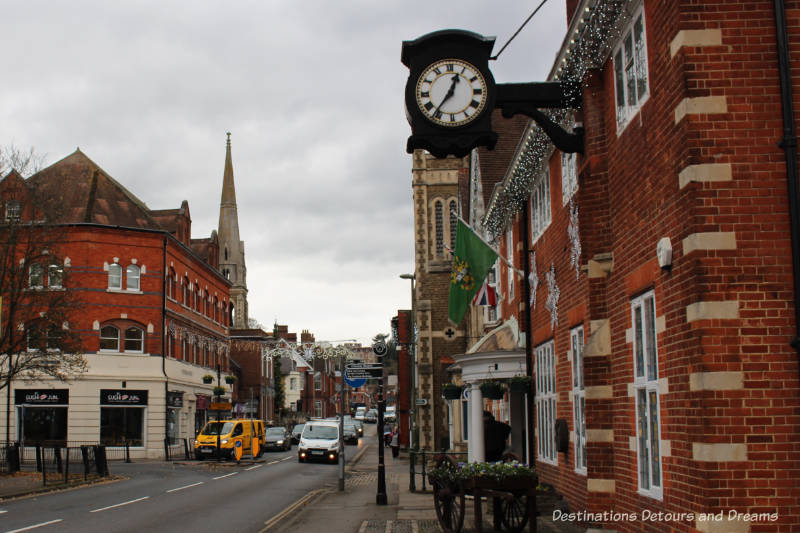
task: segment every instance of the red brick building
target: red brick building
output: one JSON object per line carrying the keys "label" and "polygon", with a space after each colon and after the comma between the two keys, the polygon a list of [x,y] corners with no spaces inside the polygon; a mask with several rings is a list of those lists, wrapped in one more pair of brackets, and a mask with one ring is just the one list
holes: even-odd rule
{"label": "red brick building", "polygon": [[[48,272],[61,271],[58,277],[35,275],[38,265],[31,264],[28,291],[65,291],[78,302],[61,326],[78,335],[89,369],[78,379],[68,383],[53,380],[13,381],[11,419],[4,420],[14,440],[53,440],[61,442],[99,442],[112,446],[130,442],[132,456],[162,457],[165,437],[173,442],[194,437],[196,429],[205,421],[214,383],[203,383],[203,375],[228,374],[229,283],[217,269],[218,246],[215,233],[208,239],[191,239],[191,219],[187,201],[178,210],[152,210],[79,150],[24,181],[16,172],[0,180],[0,195],[7,229],[23,209],[17,223],[46,220],[54,225],[59,239],[49,251]],[[40,405],[32,392],[52,391],[58,404]],[[4,299],[3,328],[13,327],[9,299]],[[36,218],[26,218],[30,202],[35,202]],[[19,323],[30,335],[35,325]],[[49,419],[58,421],[48,426],[41,421]],[[0,409],[5,413],[5,394]]]}
{"label": "red brick building", "polygon": [[[583,109],[550,114],[569,130],[584,127],[584,154],[562,154],[533,122],[518,139],[518,147],[475,228],[489,232],[512,267],[501,263],[496,281],[502,290],[501,322],[515,316],[529,336],[528,355],[534,367],[535,460],[540,479],[565,496],[574,522],[621,531],[797,531],[800,527],[800,385],[798,367],[798,227],[795,123],[798,92],[796,66],[780,55],[800,53],[800,5],[796,2],[735,2],[568,0],[568,31],[549,78],[582,83]],[[531,288],[531,317],[521,312],[525,283]],[[526,259],[532,264],[529,280],[520,275]],[[563,443],[557,427],[567,427]],[[521,244],[527,231],[528,250]]]}

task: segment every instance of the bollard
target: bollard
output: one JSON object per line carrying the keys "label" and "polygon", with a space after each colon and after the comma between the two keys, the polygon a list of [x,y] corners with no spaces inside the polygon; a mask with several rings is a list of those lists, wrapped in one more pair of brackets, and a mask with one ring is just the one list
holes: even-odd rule
{"label": "bollard", "polygon": [[190,455],[188,441],[185,437],[183,440],[183,441],[185,453],[185,460],[190,460]]}

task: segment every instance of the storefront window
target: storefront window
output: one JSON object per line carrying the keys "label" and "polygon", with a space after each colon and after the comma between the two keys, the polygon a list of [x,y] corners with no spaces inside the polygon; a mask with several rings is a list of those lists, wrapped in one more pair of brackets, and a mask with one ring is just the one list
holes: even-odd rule
{"label": "storefront window", "polygon": [[171,445],[177,443],[180,435],[180,409],[176,408],[167,408],[167,436]]}
{"label": "storefront window", "polygon": [[140,407],[101,407],[101,415],[100,444],[108,446],[123,446],[127,443],[131,446],[143,446],[144,408]]}
{"label": "storefront window", "polygon": [[67,407],[42,407],[18,406],[18,416],[21,421],[19,441],[31,446],[36,443],[45,443],[62,446],[66,445],[67,435]]}

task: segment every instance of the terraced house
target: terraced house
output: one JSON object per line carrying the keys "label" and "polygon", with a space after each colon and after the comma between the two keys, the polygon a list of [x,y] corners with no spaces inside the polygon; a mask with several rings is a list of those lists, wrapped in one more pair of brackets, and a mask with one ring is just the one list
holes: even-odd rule
{"label": "terraced house", "polygon": [[[45,353],[48,359],[36,372],[16,372],[0,402],[0,426],[7,439],[28,444],[44,441],[73,445],[98,442],[110,446],[129,445],[133,457],[163,457],[165,443],[191,439],[206,420],[218,371],[223,379],[230,372],[228,331],[232,314],[229,281],[218,268],[219,248],[215,231],[209,238],[192,239],[189,206],[185,200],[178,209],[152,210],[79,150],[27,179],[12,171],[0,183],[4,246],[12,257],[6,257],[4,272],[20,271],[23,279],[16,285],[9,276],[4,277],[2,315],[4,366],[33,356]],[[83,358],[68,382],[53,379],[47,365],[54,369],[75,353]],[[40,232],[31,239],[17,238],[16,247],[8,247],[10,235],[23,235],[27,230]],[[44,300],[61,297],[61,306],[43,307]],[[206,375],[213,376],[213,383],[203,382]]]}

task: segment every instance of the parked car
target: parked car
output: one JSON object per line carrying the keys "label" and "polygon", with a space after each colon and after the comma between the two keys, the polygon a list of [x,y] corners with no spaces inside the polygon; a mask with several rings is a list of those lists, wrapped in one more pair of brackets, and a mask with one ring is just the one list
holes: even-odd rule
{"label": "parked car", "polygon": [[343,427],[343,433],[344,439],[343,439],[346,444],[358,444],[359,437],[354,425],[345,423]]}
{"label": "parked car", "polygon": [[369,423],[377,423],[378,417],[378,413],[376,409],[371,409],[365,413],[364,422]]}
{"label": "parked car", "polygon": [[265,450],[290,450],[292,445],[291,434],[283,427],[271,427],[266,429],[265,436]]}
{"label": "parked car", "polygon": [[305,424],[301,423],[302,424],[296,424],[292,430],[291,435],[291,439],[293,444],[298,444]]}
{"label": "parked car", "polygon": [[363,435],[363,425],[362,421],[353,419],[353,421],[352,422],[355,428],[359,438],[364,436]]}
{"label": "parked car", "polygon": [[[252,454],[252,447],[253,439],[258,437],[258,420],[252,419],[230,419],[218,421],[208,421],[196,437],[194,443],[195,458],[201,460],[206,457],[215,457],[219,434],[220,456],[228,458],[235,458],[235,448],[241,448],[242,454]],[[260,455],[260,450],[255,455]]]}
{"label": "parked car", "polygon": [[334,463],[338,460],[340,443],[339,426],[338,422],[326,420],[311,420],[305,424],[298,447],[298,462],[303,462],[315,459],[332,462]]}

